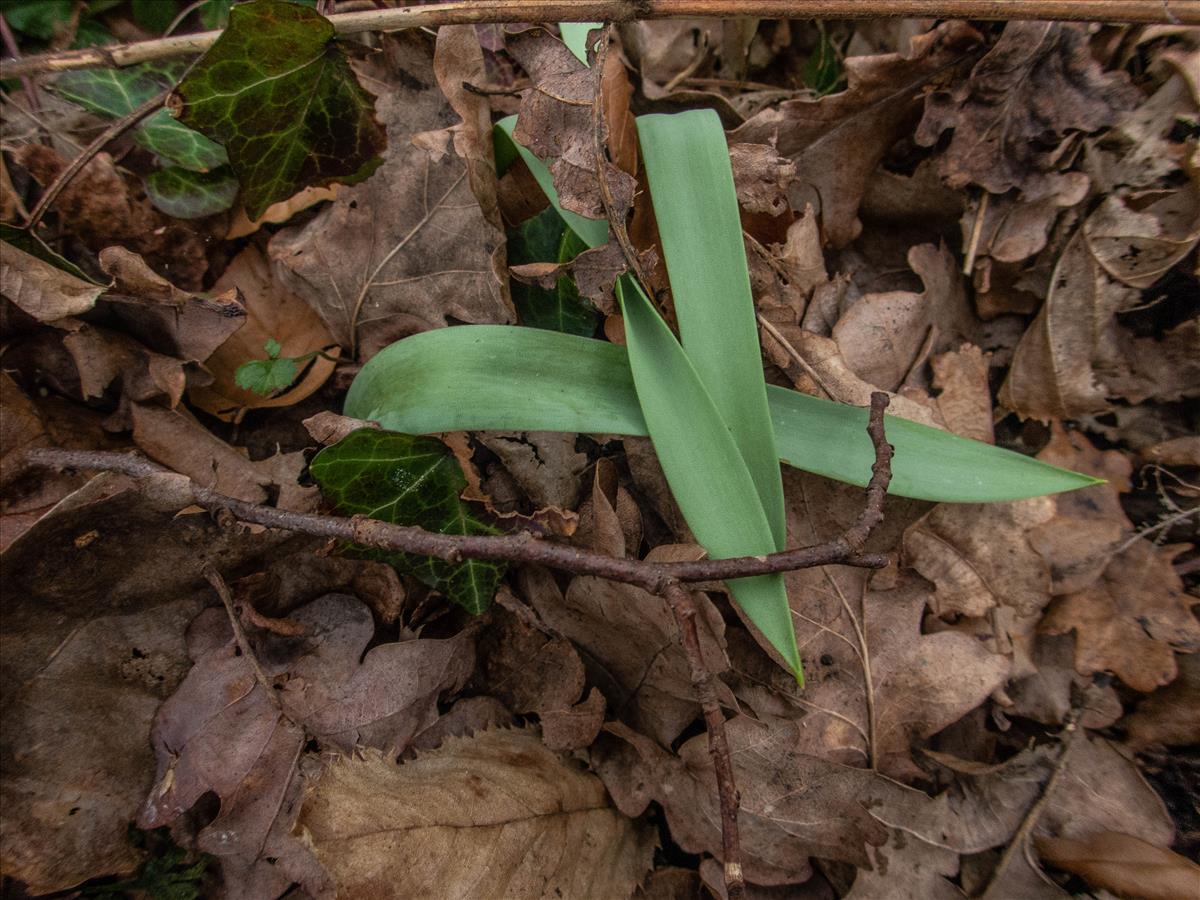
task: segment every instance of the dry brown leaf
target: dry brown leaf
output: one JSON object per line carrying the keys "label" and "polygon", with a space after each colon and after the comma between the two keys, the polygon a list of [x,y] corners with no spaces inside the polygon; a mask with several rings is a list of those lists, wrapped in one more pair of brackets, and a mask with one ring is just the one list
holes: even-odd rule
{"label": "dry brown leaf", "polygon": [[562,710],[570,707],[580,698],[585,684],[585,673],[583,663],[569,641],[562,638],[555,638],[536,630],[506,610],[497,607],[490,613],[492,621],[481,637],[479,648],[481,687],[500,700],[515,713],[535,713],[541,715],[550,710]]}
{"label": "dry brown leaf", "polygon": [[22,310],[40,322],[54,322],[70,316],[79,315],[93,308],[98,297],[104,292],[105,288],[77,277],[6,242],[0,244],[0,292]]}
{"label": "dry brown leaf", "polygon": [[1083,228],[1088,248],[1098,263],[1109,275],[1130,286],[1143,289],[1151,286],[1190,252],[1200,240],[1200,186],[1194,183],[1182,189],[1129,195],[1113,194],[1107,195],[1099,208],[1088,217]]}
{"label": "dry brown leaf", "polygon": [[728,148],[738,204],[744,214],[760,215],[772,218],[786,214],[790,221],[791,213],[787,189],[796,176],[796,167],[794,163],[778,154],[774,147],[767,144],[732,143]]}
{"label": "dry brown leaf", "polygon": [[127,430],[132,427],[129,404],[163,397],[172,409],[181,400],[187,379],[185,364],[179,359],[154,352],[122,332],[76,323],[73,330],[61,340],[77,371],[79,399],[100,398],[113,382],[120,381],[120,407],[110,418],[108,425],[115,430]]}
{"label": "dry brown leaf", "polygon": [[610,459],[601,458],[596,461],[591,495],[581,503],[579,514],[579,528],[575,535],[576,542],[600,553],[618,558],[636,555],[641,547],[644,528],[642,513],[635,500],[620,482],[616,466]]}
{"label": "dry brown leaf", "polygon": [[[596,93],[596,76],[555,36],[539,26],[506,35],[506,48],[530,76],[534,86],[523,95],[518,121],[512,137],[548,165],[563,208],[589,218],[607,219],[599,187],[592,108]],[[598,161],[612,193],[616,217],[622,220],[633,205],[635,185],[628,137],[621,138],[632,125],[628,107],[629,90],[624,70],[614,54],[606,54],[603,94],[606,143],[628,147],[623,158],[615,157],[619,165]]]}
{"label": "dry brown leaf", "polygon": [[[110,154],[100,152],[94,157],[63,190],[55,202],[54,211],[62,222],[68,223],[72,234],[79,237],[95,254],[117,243],[144,257],[151,269],[185,290],[198,291],[203,289],[203,278],[208,269],[206,254],[207,237],[191,223],[164,215],[150,204],[136,177],[122,175]],[[16,149],[14,156],[42,186],[47,186],[67,167],[67,161],[52,149],[39,143],[29,143]]]}
{"label": "dry brown leaf", "polygon": [[540,898],[545,897],[628,897],[650,867],[655,841],[654,832],[627,819],[610,805],[600,781],[544,747],[536,732],[525,730],[488,730],[469,738],[451,738],[436,749],[399,766],[377,753],[333,761],[309,789],[297,828],[329,871],[340,896],[455,898],[466,897]]}
{"label": "dry brown leaf", "polygon": [[[795,748],[797,723],[780,723],[769,728],[741,714],[725,723],[735,780],[741,795],[740,833],[745,875],[749,882],[768,885],[802,882],[810,876],[809,855],[867,866],[866,845],[882,844],[888,833],[868,811],[881,797],[906,792],[902,786],[880,779],[869,770],[846,767],[803,754]],[[592,760],[619,807],[629,815],[638,815],[651,799],[663,806],[674,841],[689,853],[705,852],[722,859],[721,825],[712,760],[704,734],[686,741],[676,757],[648,738],[619,723],[605,726],[606,737],[593,751]]]}
{"label": "dry brown leaf", "polygon": [[1114,123],[1119,113],[1133,106],[1137,96],[1122,73],[1104,73],[1089,51],[1087,26],[1053,22],[1009,22],[997,43],[975,66],[969,78],[927,95],[925,113],[915,135],[918,143],[931,147],[946,129],[954,129],[951,142],[940,158],[939,171],[952,187],[960,188],[974,182],[996,195],[1015,187],[1036,188],[1038,181],[1055,168],[1055,152],[1042,150],[1073,130],[1094,132]]}
{"label": "dry brown leaf", "polygon": [[811,205],[806,205],[802,215],[789,225],[782,243],[765,247],[756,240],[746,239],[746,252],[753,294],[757,308],[777,326],[799,324],[802,320],[813,292],[828,282],[816,215]]}
{"label": "dry brown leaf", "polygon": [[596,738],[605,719],[606,704],[603,694],[594,686],[585,700],[567,709],[550,709],[541,716],[543,742],[552,750],[566,751],[587,748]]}
{"label": "dry brown leaf", "polygon": [[68,889],[97,876],[130,874],[143,857],[127,840],[127,828],[136,811],[138,799],[149,788],[152,754],[147,739],[155,709],[185,675],[188,662],[182,636],[186,625],[204,605],[198,597],[131,614],[99,617],[77,629],[33,678],[21,685],[10,682],[0,754],[5,775],[0,793],[5,812],[0,829],[0,863],[6,875],[23,882],[30,893],[39,894]]}
{"label": "dry brown leaf", "polygon": [[933,386],[941,392],[935,397],[939,412],[948,429],[956,434],[987,443],[994,443],[993,414],[991,392],[988,379],[988,358],[976,345],[964,344],[957,350],[944,352],[932,358]]}
{"label": "dry brown leaf", "polygon": [[[699,711],[686,657],[679,643],[674,617],[665,599],[639,589],[593,577],[576,577],[562,596],[549,574],[536,569],[521,573],[524,594],[548,628],[573,642],[580,649],[592,680],[605,693],[610,711],[668,746],[697,715]],[[717,610],[703,593],[696,593],[701,651],[712,671],[720,672],[729,667],[724,650],[724,624]],[[661,545],[646,556],[649,561],[670,557],[671,545]],[[721,700],[732,704],[732,695],[718,684]]]}
{"label": "dry brown leaf", "polygon": [[306,187],[290,198],[275,203],[268,207],[258,219],[249,220],[244,208],[240,206],[234,211],[232,220],[225,234],[225,240],[231,240],[248,236],[256,232],[265,224],[282,224],[291,219],[295,214],[324,201],[335,199],[337,195],[338,185]]}
{"label": "dry brown leaf", "polygon": [[1122,707],[1116,691],[1111,685],[1102,687],[1076,672],[1074,664],[1074,639],[1069,636],[1054,636],[1039,634],[1034,639],[1031,657],[1034,672],[1027,677],[1015,680],[1004,690],[1012,703],[1004,707],[1004,715],[1024,717],[1048,725],[1061,724],[1071,708],[1073,699],[1087,690],[1087,703],[1079,719],[1080,727],[1096,729],[1109,727],[1122,716]]}
{"label": "dry brown leaf", "polygon": [[807,201],[819,210],[825,238],[836,247],[844,246],[860,233],[862,226],[857,217],[858,207],[872,173],[893,144],[910,129],[920,111],[923,88],[955,64],[981,35],[963,22],[947,22],[928,34],[914,37],[907,52],[848,58],[845,62],[847,90],[817,100],[791,99],[758,113],[730,134],[730,143],[744,142],[773,145],[779,154],[795,161],[798,177],[790,192],[793,208],[802,209]]}
{"label": "dry brown leaf", "polygon": [[1065,838],[1039,837],[1036,842],[1037,852],[1045,862],[1081,877],[1094,887],[1109,891],[1124,897],[1135,897],[1139,900],[1191,900],[1200,886],[1200,867],[1190,860],[1163,847],[1153,845],[1130,835],[1117,832],[1101,832],[1080,840]]}
{"label": "dry brown leaf", "polygon": [[189,387],[188,398],[196,406],[227,421],[239,421],[247,409],[280,407],[294,405],[317,391],[333,372],[336,362],[319,355],[306,365],[296,383],[279,394],[268,397],[240,388],[235,379],[237,368],[247,361],[265,358],[264,344],[274,339],[281,345],[279,356],[298,357],[320,350],[335,358],[340,354],[329,331],[315,312],[298,297],[284,288],[275,277],[267,261],[256,246],[250,245],[234,258],[213,287],[214,291],[237,290],[244,299],[247,317],[243,326],[204,358],[205,368],[214,377],[210,385]]}
{"label": "dry brown leaf", "polygon": [[312,637],[297,639],[261,633],[257,652],[267,678],[287,680],[271,696],[257,681],[250,661],[241,654],[223,610],[206,610],[188,631],[189,651],[195,662],[184,681],[157,713],[152,737],[158,764],[155,784],[138,815],[140,827],[152,828],[172,823],[210,790],[222,801],[218,815],[198,833],[197,847],[222,858],[227,877],[236,872],[277,885],[276,894],[295,880],[319,896],[326,878],[306,847],[290,835],[300,801],[302,751],[308,733],[325,747],[347,751],[360,744],[383,749],[393,757],[436,719],[439,694],[460,687],[474,664],[470,635],[443,641],[417,640],[378,645],[361,657],[375,630],[371,613],[359,600],[331,593],[289,615]]}
{"label": "dry brown leaf", "polygon": [[353,432],[364,428],[381,429],[378,422],[348,417],[326,410],[304,419],[301,424],[316,443],[325,446],[335,444]]}
{"label": "dry brown leaf", "polygon": [[1135,711],[1120,723],[1126,729],[1129,744],[1137,750],[1153,744],[1180,746],[1200,743],[1200,655],[1181,655],[1177,660],[1179,675],[1171,684],[1154,692],[1140,702]]}
{"label": "dry brown leaf", "polygon": [[478,434],[477,439],[495,453],[535,506],[539,508],[553,507],[562,510],[573,509],[577,504],[582,487],[582,476],[587,466],[587,456],[575,450],[576,435],[560,432],[530,432],[487,432]]}
{"label": "dry brown leaf", "polygon": [[1110,670],[1136,691],[1149,692],[1172,681],[1177,675],[1175,652],[1194,653],[1200,651],[1200,625],[1191,609],[1200,599],[1187,596],[1171,562],[1184,547],[1158,548],[1148,540],[1140,538],[1113,557],[1101,578],[1088,588],[1061,598],[1046,615],[1040,627],[1047,634],[1062,634],[1072,630],[1076,632],[1075,668],[1084,675]]}
{"label": "dry brown leaf", "polygon": [[389,139],[384,164],[363,184],[339,191],[337,199],[305,226],[281,230],[272,238],[269,249],[274,268],[285,286],[316,310],[339,345],[357,348],[357,357],[364,360],[395,339],[455,321],[474,323],[502,323],[516,320],[492,259],[504,236],[487,222],[470,189],[466,165],[452,153],[437,155],[413,143],[418,133],[445,127],[451,109],[435,87],[431,46],[423,34],[406,32],[386,38],[383,57],[366,71],[365,84],[380,92],[376,103],[377,115],[388,125]]}
{"label": "dry brown leaf", "polygon": [[845,362],[859,378],[885,391],[896,391],[920,357],[927,343],[935,353],[955,349],[964,341],[979,342],[979,325],[969,307],[957,263],[947,248],[924,244],[912,248],[908,254],[908,262],[926,286],[922,294],[904,291],[868,294],[852,304],[833,327],[832,335]]}
{"label": "dry brown leaf", "polygon": [[[1031,190],[997,195],[986,195],[988,205],[983,209],[981,200],[971,201],[961,220],[964,246],[976,245],[976,266],[987,258],[1000,263],[1018,263],[1033,257],[1046,246],[1052,229],[1063,210],[1076,206],[1084,200],[1090,187],[1090,179],[1083,172],[1049,173]],[[983,220],[978,220],[982,210]]]}

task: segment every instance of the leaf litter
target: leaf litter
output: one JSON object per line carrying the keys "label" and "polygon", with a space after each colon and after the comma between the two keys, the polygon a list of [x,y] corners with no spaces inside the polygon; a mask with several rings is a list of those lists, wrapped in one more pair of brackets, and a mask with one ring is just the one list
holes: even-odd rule
{"label": "leaf litter", "polygon": [[[232,66],[267,64],[245,23],[282,15],[321,59],[295,74],[348,118],[331,130],[361,153],[308,157],[314,131],[293,142],[297,165],[268,163],[241,107],[206,98],[214,69],[193,69],[180,88],[184,118],[216,144],[161,113],[96,156],[66,188],[35,237],[20,219],[90,136],[85,123],[121,115],[178,79],[182,66],[70,73],[44,95],[43,141],[22,116],[5,116],[0,542],[3,549],[3,877],[35,896],[167,864],[126,831],[168,826],[181,860],[215,859],[208,886],[229,897],[334,896],[723,896],[721,832],[713,769],[686,658],[667,602],[636,588],[524,566],[355,559],[348,549],[187,509],[180,477],[283,510],[392,511],[395,520],[475,534],[525,529],[627,559],[700,558],[647,440],[524,432],[400,438],[334,415],[355,369],[397,337],[463,323],[514,323],[586,336],[622,336],[610,289],[625,260],[583,250],[520,162],[498,174],[491,125],[519,112],[514,139],[547,163],[564,210],[603,219],[596,166],[608,171],[638,250],[661,253],[630,112],[714,108],[726,126],[768,381],[855,404],[884,389],[896,414],[1108,479],[1078,492],[1001,504],[932,504],[892,497],[868,549],[890,555],[885,570],[812,569],[785,578],[808,683],[801,691],[719,584],[694,585],[700,644],[727,721],[741,803],[742,861],[751,897],[1055,897],[1087,890],[1175,897],[1194,874],[1197,620],[1196,420],[1200,218],[1196,31],[1055,23],[651,21],[623,25],[600,80],[549,26],[453,26],[377,37],[372,53],[343,45],[312,11],[261,0],[235,9]],[[816,543],[849,526],[862,506],[859,490],[784,468],[789,545]],[[138,450],[174,472],[147,480],[30,468],[23,452],[45,447]],[[226,152],[241,188],[232,210],[196,180],[171,181],[180,205],[163,202],[162,172],[222,173]],[[269,396],[239,387],[238,367],[265,357],[307,360]],[[600,86],[611,162],[595,159],[592,105]],[[229,579],[232,613],[219,606],[206,566]]]}

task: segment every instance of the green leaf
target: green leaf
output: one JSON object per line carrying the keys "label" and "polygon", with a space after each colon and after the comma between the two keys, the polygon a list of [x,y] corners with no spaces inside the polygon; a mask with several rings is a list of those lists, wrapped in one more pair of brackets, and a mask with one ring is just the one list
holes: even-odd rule
{"label": "green leaf", "polygon": [[201,22],[205,29],[212,30],[224,29],[228,23],[229,12],[233,5],[233,0],[205,0],[199,9]]}
{"label": "green leaf", "polygon": [[298,374],[298,368],[295,359],[289,357],[279,358],[271,357],[266,359],[248,361],[240,365],[235,372],[235,383],[242,389],[252,391],[263,396],[269,396],[293,384]]}
{"label": "green leaf", "polygon": [[[120,69],[95,69],[71,71],[60,75],[52,87],[58,94],[96,114],[110,118],[119,118],[132,112],[140,106],[174,85],[187,66],[177,60]],[[227,164],[228,158],[224,148],[174,118],[163,108],[149,117],[133,132],[138,143],[170,162],[188,169],[203,172]]]}
{"label": "green leaf", "polygon": [[[476,535],[496,533],[494,529],[474,518],[459,496],[467,482],[451,452],[436,439],[362,428],[317,454],[309,469],[324,494],[344,513],[364,515],[392,523],[420,527],[445,534]],[[505,568],[501,564],[477,560],[449,563],[429,557],[362,551],[373,558],[384,559],[425,582],[474,614],[482,613],[491,602]]]}
{"label": "green leaf", "polygon": [[[624,315],[630,365],[639,403],[663,471],[688,525],[712,558],[767,554],[781,547],[772,532],[753,479],[731,431],[685,351],[635,281],[624,275],[617,283],[616,290]],[[802,683],[803,673],[782,574],[728,581],[728,585],[738,603]],[[772,460],[778,480],[778,460]]]}
{"label": "green leaf", "polygon": [[[581,296],[572,278],[565,275],[559,277],[553,291],[512,279],[510,292],[523,325],[589,337],[595,335],[601,315],[590,302]],[[587,248],[568,227],[554,208],[548,208],[515,229],[509,229],[507,247],[509,265],[537,262],[567,262]]]}
{"label": "green leaf", "polygon": [[364,180],[379,166],[386,138],[384,130],[374,117],[372,100],[357,81],[327,19],[308,8],[278,0],[259,0],[232,8],[228,27],[177,88],[180,121],[224,145],[242,188],[242,201],[251,220],[260,217],[271,204],[286,199],[305,187],[339,182],[350,184]]}
{"label": "green leaf", "polygon": [[786,531],[783,493],[774,434],[768,409],[758,333],[735,188],[723,127],[714,110],[698,110],[672,115],[652,115],[637,117],[638,134],[673,295],[683,348],[729,429],[754,483],[778,550],[785,547]]}
{"label": "green leaf", "polygon": [[71,17],[74,5],[73,0],[22,0],[17,3],[5,3],[2,11],[9,25],[14,29],[39,40],[48,41],[54,37],[56,24],[65,26]]}
{"label": "green leaf", "polygon": [[[344,406],[345,415],[377,421],[385,428],[417,434],[462,430],[537,430],[644,436],[648,433],[631,376],[626,348],[603,341],[513,326],[470,325],[433,330],[402,339],[369,359],[352,384]],[[1098,483],[1098,479],[1045,464],[1025,455],[887,415],[887,436],[896,449],[890,494],[938,502],[1001,502],[1079,489]],[[862,487],[867,483],[875,454],[865,431],[868,411],[768,385],[767,394],[781,460],[797,468]]]}
{"label": "green leaf", "polygon": [[562,40],[577,58],[586,65],[588,61],[587,46],[587,35],[593,30],[603,27],[603,23],[597,22],[564,22],[559,25]]}
{"label": "green leaf", "polygon": [[145,177],[144,183],[148,196],[155,207],[168,215],[182,219],[200,218],[225,211],[233,205],[238,191],[238,183],[229,166],[224,166],[211,172],[201,173],[173,166],[156,170]]}
{"label": "green leaf", "polygon": [[280,342],[273,338],[268,338],[264,344],[264,349],[270,359],[274,359],[278,358],[282,349]]}

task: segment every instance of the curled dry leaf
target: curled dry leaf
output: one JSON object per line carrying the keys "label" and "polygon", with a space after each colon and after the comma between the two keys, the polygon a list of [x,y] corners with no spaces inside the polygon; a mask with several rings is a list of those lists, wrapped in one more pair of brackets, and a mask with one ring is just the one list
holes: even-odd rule
{"label": "curled dry leaf", "polygon": [[1122,73],[1104,73],[1091,54],[1085,25],[1049,22],[1009,22],[997,43],[975,66],[969,78],[927,96],[924,116],[916,132],[916,141],[931,147],[946,129],[954,129],[950,145],[940,157],[939,171],[952,187],[960,188],[974,182],[997,195],[1014,187],[1031,188],[1056,166],[1056,151],[1040,149],[1061,140],[1069,131],[1095,132],[1114,123],[1119,112],[1131,108],[1137,96]]}
{"label": "curled dry leaf", "polygon": [[1082,840],[1039,836],[1036,841],[1037,850],[1043,861],[1081,877],[1093,886],[1123,896],[1137,897],[1141,900],[1181,900],[1193,895],[1200,882],[1200,867],[1185,857],[1127,834],[1109,831],[1094,834]]}
{"label": "curled dry leaf", "polygon": [[287,680],[272,694],[257,681],[252,661],[242,655],[223,610],[210,609],[197,618],[188,632],[189,651],[196,663],[183,682],[157,713],[152,737],[158,764],[156,783],[140,810],[138,824],[147,829],[172,823],[210,790],[222,801],[218,816],[198,833],[198,847],[223,859],[227,877],[236,872],[282,885],[298,880],[314,895],[324,889],[324,877],[306,849],[290,833],[299,809],[300,770],[306,733],[314,736],[323,747],[347,751],[360,744],[384,749],[393,756],[437,718],[437,700],[441,692],[461,687],[474,662],[470,636],[441,641],[418,640],[379,645],[361,657],[375,630],[370,611],[355,598],[331,593],[290,614],[290,620],[306,629],[308,637],[298,638],[264,634],[257,650],[266,678]]}
{"label": "curled dry leaf", "polygon": [[628,819],[611,806],[601,781],[546,748],[535,731],[487,730],[469,738],[450,738],[439,748],[398,766],[378,752],[335,759],[308,790],[298,825],[299,833],[328,869],[340,895],[446,898],[468,896],[513,898],[630,896],[650,866],[656,839],[653,831]]}
{"label": "curled dry leaf", "polygon": [[53,322],[89,311],[95,304],[96,300],[105,290],[104,286],[86,281],[4,241],[0,266],[0,293],[39,322]]}
{"label": "curled dry leaf", "polygon": [[[242,327],[203,358],[205,368],[212,376],[212,384],[189,387],[188,398],[196,406],[227,421],[239,421],[248,409],[285,407],[300,402],[320,388],[333,372],[339,353],[332,336],[318,315],[300,298],[283,287],[259,249],[252,244],[232,260],[214,286],[213,291],[237,290],[244,299],[247,318]],[[264,346],[268,340],[278,341],[280,357],[299,357],[316,352],[324,352],[308,362],[295,383],[276,395],[266,397],[238,386],[235,378],[238,367],[247,361],[264,358]]]}
{"label": "curled dry leaf", "polygon": [[633,205],[636,159],[630,133],[634,127],[628,107],[630,88],[616,54],[607,54],[602,80],[606,140],[618,165],[601,160],[602,171],[598,171],[592,111],[597,86],[595,73],[576,57],[566,44],[540,26],[506,35],[506,48],[530,76],[534,86],[522,96],[521,111],[512,137],[548,165],[563,208],[591,219],[606,219],[597,177],[604,176],[613,195],[616,217],[622,220]]}
{"label": "curled dry leaf", "polygon": [[932,358],[933,386],[941,391],[936,398],[938,410],[948,429],[957,434],[987,443],[994,443],[993,414],[991,392],[988,379],[988,359],[978,347],[972,344],[963,344],[959,349],[945,352]]}
{"label": "curled dry leaf", "polygon": [[848,58],[845,62],[846,90],[817,100],[791,99],[758,113],[732,132],[729,141],[772,145],[780,155],[792,159],[799,174],[790,191],[793,207],[800,210],[807,201],[820,211],[823,232],[829,242],[838,247],[851,242],[863,229],[856,213],[870,177],[891,146],[910,129],[920,111],[923,89],[956,64],[981,36],[964,22],[949,22],[928,33],[913,38],[908,52]]}
{"label": "curled dry leaf", "polygon": [[388,146],[383,164],[365,183],[339,191],[336,200],[306,225],[281,230],[272,238],[268,252],[282,285],[315,309],[339,345],[354,348],[363,360],[397,338],[451,322],[504,323],[516,319],[493,261],[504,235],[488,222],[471,192],[467,167],[454,153],[434,153],[413,142],[418,133],[445,127],[452,110],[435,87],[432,48],[423,34],[409,32],[387,37],[381,59],[364,66],[367,85],[379,91],[377,114],[388,126]]}

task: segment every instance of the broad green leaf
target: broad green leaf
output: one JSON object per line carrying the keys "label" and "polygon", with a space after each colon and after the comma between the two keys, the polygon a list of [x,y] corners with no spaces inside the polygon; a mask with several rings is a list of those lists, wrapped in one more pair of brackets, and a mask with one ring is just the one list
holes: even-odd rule
{"label": "broad green leaf", "polygon": [[[626,275],[617,281],[616,293],[623,309],[630,367],[639,403],[660,462],[674,496],[689,526],[712,558],[767,554],[782,547],[772,532],[752,476],[725,421],[686,353],[635,281]],[[727,582],[738,604],[787,663],[799,682],[804,681],[783,575],[770,575]],[[778,460],[771,461],[778,479]]]}
{"label": "broad green leaf", "polygon": [[309,186],[361,182],[378,167],[386,140],[385,131],[374,116],[372,98],[360,87],[336,38],[332,23],[311,9],[279,0],[259,0],[231,8],[229,26],[177,88],[180,121],[224,145],[242,188],[242,201],[251,220],[260,217],[267,207]]}
{"label": "broad green leaf", "polygon": [[[101,116],[117,118],[127,115],[174,84],[186,69],[186,65],[177,60],[119,69],[95,69],[66,72],[59,76],[53,87],[62,96]],[[166,109],[162,109],[148,117],[134,132],[135,140],[171,164],[202,172],[227,164],[228,159],[223,147],[173,118]]]}
{"label": "broad green leaf", "polygon": [[156,34],[162,34],[173,21],[178,10],[175,4],[161,0],[131,0],[131,10],[135,22],[141,27]]}
{"label": "broad green leaf", "polygon": [[[673,296],[682,346],[727,426],[752,477],[778,551],[785,548],[786,534],[783,491],[773,430],[767,404],[759,340],[735,188],[723,127],[714,110],[696,110],[673,115],[653,115],[637,117],[638,135]],[[720,478],[720,462],[715,459],[709,477]]]}
{"label": "broad green leaf", "polygon": [[[309,469],[325,496],[346,513],[363,515],[400,525],[412,525],[447,534],[470,535],[494,534],[496,530],[475,518],[459,496],[467,482],[449,450],[436,439],[362,428],[317,454]],[[503,564],[470,559],[453,565],[433,558],[365,550],[363,554],[388,561],[444,593],[449,599],[475,614],[483,612],[492,600],[504,570]]]}
{"label": "broad green leaf", "polygon": [[[581,296],[572,278],[564,275],[559,277],[553,291],[512,279],[511,286],[512,297],[522,325],[590,337],[595,335],[601,316],[590,302]],[[566,225],[560,215],[551,207],[508,232],[507,251],[509,265],[539,262],[567,262],[587,248]]]}
{"label": "broad green leaf", "polygon": [[[461,430],[538,430],[645,436],[648,432],[635,391],[625,348],[604,341],[511,326],[472,325],[433,330],[397,341],[369,360],[352,384],[343,409],[348,416],[377,421],[385,428],[417,434]],[[1048,465],[1024,455],[892,416],[886,416],[886,435],[896,449],[890,494],[938,502],[1001,502],[1079,489],[1098,483],[1094,478]],[[855,485],[866,485],[875,454],[865,431],[868,411],[768,385],[767,394],[781,459],[792,466]]]}
{"label": "broad green leaf", "polygon": [[561,207],[558,194],[549,171],[545,165],[525,147],[514,140],[512,134],[517,120],[517,116],[509,116],[496,123],[493,130],[497,146],[497,170],[501,172],[519,155],[526,164],[553,207],[567,224],[570,229],[590,247],[596,247],[607,243],[609,231],[607,220],[586,218]]}
{"label": "broad green leaf", "polygon": [[238,190],[238,183],[229,167],[225,166],[210,172],[197,172],[173,166],[156,170],[143,179],[147,194],[154,206],[170,216],[182,219],[193,219],[216,214],[229,209],[235,201]]}

